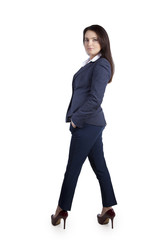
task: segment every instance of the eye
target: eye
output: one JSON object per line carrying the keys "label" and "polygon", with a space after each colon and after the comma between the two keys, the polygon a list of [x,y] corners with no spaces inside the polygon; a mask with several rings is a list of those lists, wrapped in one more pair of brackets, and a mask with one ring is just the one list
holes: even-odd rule
{"label": "eye", "polygon": [[93,41],[98,41],[98,39],[93,39]]}
{"label": "eye", "polygon": [[86,42],[88,42],[88,39],[83,40]]}

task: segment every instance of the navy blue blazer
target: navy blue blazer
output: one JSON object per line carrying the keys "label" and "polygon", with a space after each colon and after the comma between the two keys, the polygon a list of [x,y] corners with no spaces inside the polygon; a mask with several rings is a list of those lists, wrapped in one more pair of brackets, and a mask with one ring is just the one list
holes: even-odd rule
{"label": "navy blue blazer", "polygon": [[108,60],[102,57],[101,57],[94,62],[90,62],[83,67],[78,70],[73,77],[72,88],[72,95],[70,103],[67,111],[66,118],[66,122],[71,122],[71,119],[75,125],[80,128],[84,127],[85,123],[98,126],[105,126],[106,122],[103,111],[101,105],[104,95],[107,84],[110,79],[111,75],[111,68],[110,64]]}

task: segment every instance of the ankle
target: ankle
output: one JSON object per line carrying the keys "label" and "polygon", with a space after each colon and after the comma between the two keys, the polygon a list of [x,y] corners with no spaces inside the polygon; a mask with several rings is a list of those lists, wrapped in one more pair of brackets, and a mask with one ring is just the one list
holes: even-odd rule
{"label": "ankle", "polygon": [[55,217],[59,214],[60,210],[61,212],[62,210],[58,205],[55,213]]}
{"label": "ankle", "polygon": [[106,212],[112,208],[113,207],[103,207],[102,210],[101,215],[102,215]]}

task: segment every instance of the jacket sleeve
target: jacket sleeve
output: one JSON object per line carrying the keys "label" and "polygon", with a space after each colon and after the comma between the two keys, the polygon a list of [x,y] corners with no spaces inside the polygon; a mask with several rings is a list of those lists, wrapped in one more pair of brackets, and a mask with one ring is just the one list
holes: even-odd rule
{"label": "jacket sleeve", "polygon": [[107,84],[110,79],[111,75],[111,69],[110,64],[105,58],[101,58],[95,65],[93,71],[92,78],[91,87],[90,91],[88,95],[88,99],[86,101],[72,116],[72,120],[75,125],[80,128],[82,128],[85,122],[85,120],[94,115],[96,111],[100,106],[103,100],[103,98]]}

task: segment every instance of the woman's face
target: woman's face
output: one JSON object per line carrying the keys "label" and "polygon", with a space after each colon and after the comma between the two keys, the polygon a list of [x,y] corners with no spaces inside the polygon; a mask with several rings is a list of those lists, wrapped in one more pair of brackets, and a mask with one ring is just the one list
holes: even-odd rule
{"label": "woman's face", "polygon": [[87,53],[90,57],[90,59],[91,59],[99,53],[101,49],[101,47],[99,43],[97,35],[94,31],[89,30],[85,33],[84,46]]}

